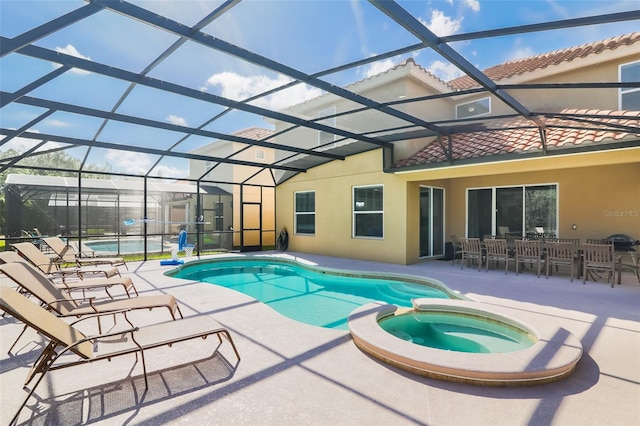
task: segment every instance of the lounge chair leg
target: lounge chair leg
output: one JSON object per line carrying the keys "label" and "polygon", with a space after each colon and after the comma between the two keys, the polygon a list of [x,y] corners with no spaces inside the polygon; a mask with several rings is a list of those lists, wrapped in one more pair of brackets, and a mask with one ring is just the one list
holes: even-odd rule
{"label": "lounge chair leg", "polygon": [[25,384],[25,388],[36,374],[40,373],[40,375],[25,398],[12,419],[10,425],[16,424],[18,416],[28,401],[35,391],[37,387],[44,377],[53,363],[66,351],[62,350],[60,354],[56,354],[55,350],[58,345],[52,342],[51,342],[35,362],[27,377]]}
{"label": "lounge chair leg", "polygon": [[239,353],[233,340],[230,334],[227,330],[223,330],[222,333],[224,333],[227,339],[232,346],[232,347],[237,358],[239,360],[241,359]]}
{"label": "lounge chair leg", "polygon": [[24,325],[23,329],[19,335],[9,349],[7,353],[10,354],[12,350],[17,343],[18,341],[23,335],[26,331],[28,327],[28,325]]}

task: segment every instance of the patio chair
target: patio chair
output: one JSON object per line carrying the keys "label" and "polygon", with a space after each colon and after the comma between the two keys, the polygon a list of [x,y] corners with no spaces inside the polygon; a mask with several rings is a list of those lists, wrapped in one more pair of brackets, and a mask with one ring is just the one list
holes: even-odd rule
{"label": "patio chair", "polygon": [[577,245],[575,241],[567,241],[555,240],[553,241],[547,241],[545,244],[546,278],[548,279],[550,274],[550,270],[553,265],[555,265],[557,270],[559,266],[568,266],[570,269],[570,281],[573,282],[574,276],[574,264],[578,258],[579,240]]}
{"label": "patio chair", "polygon": [[171,347],[176,343],[200,338],[204,339],[215,334],[218,338],[219,344],[215,347],[214,354],[222,343],[222,334],[229,341],[239,362],[240,358],[238,351],[228,330],[208,316],[193,317],[179,321],[167,322],[141,327],[135,327],[126,316],[126,311],[122,313],[129,325],[127,329],[94,336],[87,336],[74,327],[75,323],[69,324],[53,315],[10,288],[0,286],[0,308],[8,314],[47,337],[50,341],[34,363],[25,380],[25,388],[38,374],[39,376],[9,424],[15,424],[20,413],[47,372],[102,360],[109,360],[122,355],[134,354],[137,360],[140,354],[146,390],[148,387],[147,370],[144,351],[163,346]]}
{"label": "patio chair", "polygon": [[461,248],[461,268],[462,270],[464,267],[465,258],[469,262],[473,261],[477,261],[479,272],[483,262],[484,257],[481,242],[479,238],[460,238]]}
{"label": "patio chair", "polygon": [[88,265],[94,265],[109,264],[114,267],[123,266],[128,270],[125,260],[121,257],[95,257],[81,257],[80,255],[73,246],[66,243],[59,237],[47,237],[42,240],[56,253],[59,262],[70,263],[74,263],[79,266]]}
{"label": "patio chair", "polygon": [[[138,292],[130,277],[113,276],[106,278],[101,277],[87,278],[77,281],[64,280],[59,282],[55,282],[50,279],[53,284],[60,288],[68,291],[81,290],[103,289],[110,298],[113,298],[109,291],[110,287],[121,286],[129,298],[131,295],[130,291],[133,290],[137,296]],[[22,262],[31,268],[36,269],[15,251],[5,251],[0,253],[0,263]],[[37,273],[42,274],[45,278],[49,278],[36,268]]]}
{"label": "patio chair", "polygon": [[497,233],[499,237],[504,238],[508,233],[509,235],[510,231],[509,226],[499,226],[501,225],[497,226]]}
{"label": "patio chair", "polygon": [[612,243],[604,244],[591,244],[587,243],[582,246],[583,260],[583,284],[585,284],[587,279],[587,273],[591,273],[592,277],[598,276],[599,273],[607,272],[608,274],[607,282],[611,281],[611,287],[614,288],[614,283],[616,267],[616,258],[614,246]]}
{"label": "patio chair", "polygon": [[[0,265],[0,272],[5,274],[19,286],[26,290],[43,303],[48,310],[55,311],[57,315],[62,317],[81,316],[98,313],[112,312],[124,309],[130,310],[139,309],[167,308],[172,318],[176,320],[176,311],[182,319],[182,314],[174,296],[168,294],[141,296],[133,298],[111,299],[95,301],[95,297],[72,298],[66,291],[53,284],[46,276],[23,262],[14,262]],[[98,320],[98,328],[101,333],[101,325]]]}
{"label": "patio chair", "polygon": [[539,279],[542,265],[544,261],[543,256],[542,244],[540,240],[515,240],[515,253],[516,275],[518,275],[520,263],[524,266],[524,262],[528,262],[532,265],[537,263],[537,276]]}
{"label": "patio chair", "polygon": [[505,274],[507,274],[508,269],[508,265],[510,261],[514,261],[516,259],[510,254],[512,253],[509,249],[506,239],[497,238],[495,239],[488,239],[484,241],[486,251],[486,255],[485,264],[486,270],[488,273],[489,265],[490,261],[495,261],[499,264],[501,261],[505,263]]}
{"label": "patio chair", "polygon": [[453,251],[453,257],[451,265],[453,266],[459,258],[460,259],[461,259],[462,253],[462,248],[461,243],[457,236],[455,234],[451,234],[450,237],[452,245]]}
{"label": "patio chair", "polygon": [[115,267],[80,267],[62,268],[58,262],[48,256],[32,243],[24,242],[12,244],[12,247],[20,253],[25,258],[44,273],[49,276],[60,277],[64,280],[67,276],[74,275],[83,278],[85,274],[103,274],[106,278],[116,275],[120,276],[119,270]]}

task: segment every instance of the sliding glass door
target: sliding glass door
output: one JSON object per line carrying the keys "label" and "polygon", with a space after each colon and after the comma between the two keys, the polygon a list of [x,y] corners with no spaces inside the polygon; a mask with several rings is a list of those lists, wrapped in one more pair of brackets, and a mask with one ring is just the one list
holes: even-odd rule
{"label": "sliding glass door", "polygon": [[471,189],[467,189],[467,236],[481,238],[487,235],[503,236],[507,233],[525,235],[529,233],[543,233],[557,236],[557,185],[553,184],[535,185]]}
{"label": "sliding glass door", "polygon": [[493,193],[492,189],[476,189],[474,190],[468,190],[467,203],[468,208],[467,215],[467,237],[479,238],[492,233],[493,197]]}
{"label": "sliding glass door", "polygon": [[419,256],[422,257],[436,256],[444,254],[444,190],[439,188],[420,187],[420,237]]}

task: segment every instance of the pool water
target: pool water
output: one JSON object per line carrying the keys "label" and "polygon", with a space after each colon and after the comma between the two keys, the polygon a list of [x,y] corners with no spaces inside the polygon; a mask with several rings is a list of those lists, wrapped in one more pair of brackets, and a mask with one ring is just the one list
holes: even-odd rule
{"label": "pool water", "polygon": [[536,340],[524,332],[508,325],[494,322],[478,317],[472,316],[441,313],[412,312],[410,313],[392,316],[379,320],[379,325],[386,331],[402,339],[424,346],[446,350],[471,353],[502,353],[522,350],[533,346]]}
{"label": "pool water", "polygon": [[266,304],[283,315],[300,322],[316,326],[348,330],[347,321],[348,314],[359,306],[375,301],[381,301],[400,306],[410,307],[412,298],[453,298],[445,291],[429,285],[405,281],[336,274],[292,264],[258,260],[245,260],[241,261],[215,262],[187,264],[171,275],[175,277],[210,283],[233,289],[248,295]]}
{"label": "pool water", "polygon": [[[135,238],[137,239],[120,239],[119,241],[115,239],[105,240],[88,241],[84,242],[86,246],[97,252],[119,253],[123,254],[130,253],[144,253],[144,239]],[[163,243],[160,239],[147,239],[147,248],[148,252],[171,251],[171,246]]]}

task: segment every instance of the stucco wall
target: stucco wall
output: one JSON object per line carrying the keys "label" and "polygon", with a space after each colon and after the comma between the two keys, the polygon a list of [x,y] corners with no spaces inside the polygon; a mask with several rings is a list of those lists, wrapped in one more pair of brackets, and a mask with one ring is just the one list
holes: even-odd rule
{"label": "stucco wall", "polygon": [[[278,230],[286,226],[290,234],[290,250],[335,256],[405,264],[418,262],[419,238],[419,185],[445,188],[445,239],[451,234],[465,236],[466,206],[466,188],[558,183],[559,236],[567,238],[604,238],[615,233],[624,233],[640,240],[640,149],[617,152],[604,152],[566,158],[546,158],[527,161],[473,166],[394,175],[381,172],[381,150],[353,156],[344,161],[336,161],[310,170],[277,187],[277,201],[276,224]],[[384,239],[352,239],[352,186],[384,184]],[[316,234],[312,236],[298,236],[293,233],[294,191],[316,190]],[[578,229],[571,229],[574,223]]]}
{"label": "stucco wall", "polygon": [[[465,230],[465,200],[467,188],[474,188],[549,183],[558,184],[559,221],[558,236],[564,238],[604,238],[615,233],[628,234],[640,240],[640,163],[614,165],[582,167],[559,170],[553,170],[523,173],[516,173],[455,179],[450,182],[448,195],[450,214],[450,232],[463,237]],[[577,230],[572,229],[573,224],[577,224]]]}
{"label": "stucco wall", "polygon": [[[277,229],[287,228],[289,235],[289,250],[342,257],[399,263],[406,263],[406,227],[407,183],[393,175],[382,173],[382,150],[375,151],[349,157],[343,161],[336,161],[312,169],[276,187],[277,208],[276,217]],[[352,188],[357,185],[384,185],[384,239],[352,238]],[[314,236],[302,235],[294,235],[294,192],[315,190],[316,216],[316,232]]]}

